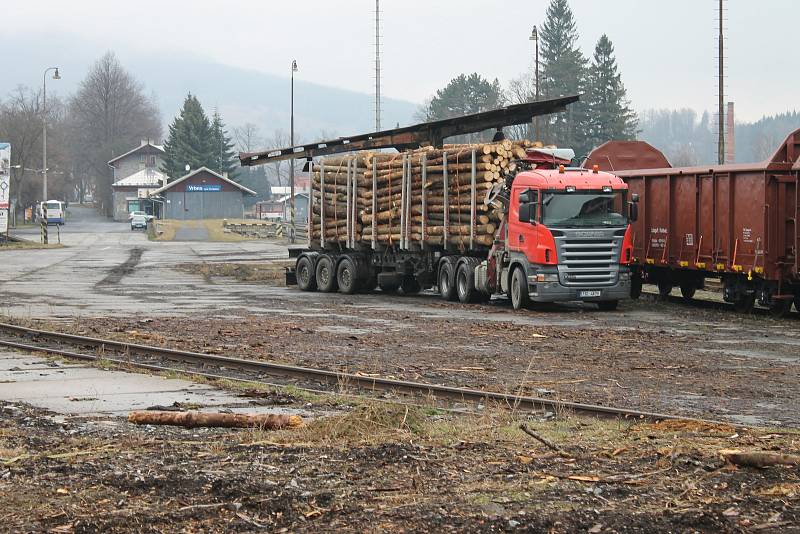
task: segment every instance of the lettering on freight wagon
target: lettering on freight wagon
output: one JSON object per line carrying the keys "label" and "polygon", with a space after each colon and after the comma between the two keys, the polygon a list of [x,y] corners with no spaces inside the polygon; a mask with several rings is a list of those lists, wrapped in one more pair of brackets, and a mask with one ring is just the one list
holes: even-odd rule
{"label": "lettering on freight wagon", "polygon": [[748,243],[753,243],[752,232],[752,228],[742,228],[742,236],[743,242]]}
{"label": "lettering on freight wagon", "polygon": [[655,227],[651,229],[651,248],[660,248],[662,249],[666,247],[666,238],[668,231],[668,229],[664,227]]}
{"label": "lettering on freight wagon", "polygon": [[685,235],[685,242],[686,246],[694,246],[693,234],[689,233]]}

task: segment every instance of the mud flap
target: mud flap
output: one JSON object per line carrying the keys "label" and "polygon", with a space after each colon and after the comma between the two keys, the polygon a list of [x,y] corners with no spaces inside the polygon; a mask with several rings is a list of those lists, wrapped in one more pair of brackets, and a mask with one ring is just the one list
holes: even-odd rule
{"label": "mud flap", "polygon": [[297,281],[296,272],[294,268],[290,267],[285,267],[285,280],[286,286],[290,286],[297,285]]}

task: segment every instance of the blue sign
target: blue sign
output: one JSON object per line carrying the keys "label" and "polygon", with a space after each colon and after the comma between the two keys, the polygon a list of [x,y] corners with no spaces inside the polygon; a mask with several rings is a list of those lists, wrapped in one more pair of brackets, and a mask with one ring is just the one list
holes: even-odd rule
{"label": "blue sign", "polygon": [[206,184],[198,185],[188,184],[186,190],[188,192],[220,192],[223,187],[219,184]]}

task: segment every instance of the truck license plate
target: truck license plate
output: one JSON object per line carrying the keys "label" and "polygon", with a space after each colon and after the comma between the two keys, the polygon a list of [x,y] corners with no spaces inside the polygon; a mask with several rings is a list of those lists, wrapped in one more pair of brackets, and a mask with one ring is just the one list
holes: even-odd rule
{"label": "truck license plate", "polygon": [[585,298],[600,297],[601,295],[601,290],[582,290],[584,291],[579,291],[579,295],[578,293],[579,298]]}

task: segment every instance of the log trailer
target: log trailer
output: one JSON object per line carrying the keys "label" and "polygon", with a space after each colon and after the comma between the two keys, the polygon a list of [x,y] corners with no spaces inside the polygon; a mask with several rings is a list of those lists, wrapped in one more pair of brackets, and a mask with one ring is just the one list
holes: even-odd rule
{"label": "log trailer", "polygon": [[[637,220],[637,196],[628,194],[628,186],[618,177],[598,169],[568,168],[573,151],[527,146],[501,139],[503,126],[530,122],[533,116],[562,110],[578,97],[518,105],[469,116],[269,152],[239,154],[244,166],[293,157],[306,157],[312,175],[307,244],[289,249],[297,259],[294,272],[287,274],[287,281],[295,281],[301,290],[351,293],[374,290],[412,294],[435,286],[443,299],[465,303],[486,301],[493,295],[508,295],[515,310],[533,302],[580,301],[596,303],[601,310],[615,310],[619,300],[630,297],[631,222]],[[498,128],[494,143],[467,145],[442,145],[444,136]],[[367,149],[342,158],[317,157],[357,149]],[[394,155],[367,151],[392,146],[400,151]]]}

